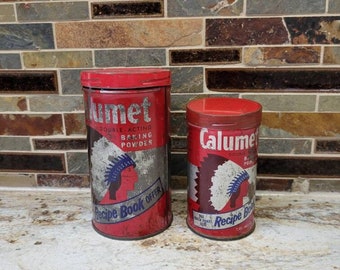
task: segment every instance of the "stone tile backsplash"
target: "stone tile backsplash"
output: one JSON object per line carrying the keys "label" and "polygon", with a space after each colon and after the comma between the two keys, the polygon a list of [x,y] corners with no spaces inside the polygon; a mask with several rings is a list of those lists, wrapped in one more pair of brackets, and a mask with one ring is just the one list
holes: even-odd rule
{"label": "stone tile backsplash", "polygon": [[260,102],[263,107],[263,118],[260,130],[260,139],[257,188],[267,190],[296,191],[296,183],[307,180],[310,191],[340,191],[340,12],[340,0],[312,0],[290,1],[262,0],[194,1],[143,0],[131,1],[116,0],[102,1],[95,0],[71,1],[18,1],[0,1],[0,185],[7,186],[89,187],[86,131],[80,77],[80,71],[86,69],[116,67],[164,67],[170,69],[172,74],[171,105],[171,187],[186,189],[187,149],[185,106],[191,100],[205,96],[225,96],[245,98]]}

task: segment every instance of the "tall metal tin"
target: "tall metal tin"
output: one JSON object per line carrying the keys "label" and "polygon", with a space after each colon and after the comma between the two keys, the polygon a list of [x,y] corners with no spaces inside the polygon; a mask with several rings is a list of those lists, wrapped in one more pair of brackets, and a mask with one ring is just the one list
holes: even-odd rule
{"label": "tall metal tin", "polygon": [[190,229],[196,233],[205,237],[220,240],[229,240],[241,238],[251,233],[255,227],[254,211],[258,140],[258,129],[260,124],[262,108],[260,104],[250,100],[231,98],[203,98],[189,102],[187,106],[188,136],[188,210],[187,223]]}
{"label": "tall metal tin", "polygon": [[93,214],[92,224],[95,230],[105,236],[117,239],[142,239],[160,233],[169,226],[172,220],[170,193],[168,180],[169,176],[169,120],[170,86],[170,71],[161,69],[141,68],[114,68],[83,71],[81,75],[85,105],[85,111],[88,141],[88,148]]}

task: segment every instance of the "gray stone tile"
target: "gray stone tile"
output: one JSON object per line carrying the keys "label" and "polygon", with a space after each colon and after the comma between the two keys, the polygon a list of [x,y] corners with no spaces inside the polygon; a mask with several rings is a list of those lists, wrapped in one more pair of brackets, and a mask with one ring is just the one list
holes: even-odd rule
{"label": "gray stone tile", "polygon": [[333,14],[340,14],[340,1],[338,0],[329,0],[328,13]]}
{"label": "gray stone tile", "polygon": [[165,49],[141,49],[139,50],[103,50],[95,51],[95,65],[98,67],[117,67],[138,66],[161,66],[166,64],[166,58]]}
{"label": "gray stone tile", "polygon": [[171,92],[174,93],[202,93],[203,91],[203,72],[204,72],[202,67],[182,67],[180,68],[171,68]]}
{"label": "gray stone tile", "polygon": [[76,153],[78,152],[74,152],[70,153],[67,153],[68,172],[74,174],[86,174],[89,172],[88,161],[88,157],[87,152],[82,152]]}
{"label": "gray stone tile", "polygon": [[243,1],[241,0],[222,1],[212,0],[189,0],[185,1],[177,0],[168,1],[168,17],[181,17],[204,16],[238,16],[242,14],[243,10]]}
{"label": "gray stone tile", "polygon": [[30,141],[29,137],[0,137],[0,149],[3,151],[30,151],[31,149]]}
{"label": "gray stone tile", "polygon": [[52,24],[48,23],[34,23],[30,24],[0,24],[0,50],[27,50],[50,49],[54,49],[54,39],[53,35]]}
{"label": "gray stone tile", "polygon": [[0,69],[20,69],[22,68],[21,63],[20,55],[18,54],[0,54]]}
{"label": "gray stone tile", "polygon": [[326,0],[301,0],[297,1],[277,0],[248,0],[247,3],[247,12],[246,10],[247,15],[259,15],[264,14],[268,15],[281,14],[287,15],[294,14],[306,14],[315,13],[319,14],[325,12],[326,4]]}
{"label": "gray stone tile", "polygon": [[259,102],[262,106],[264,111],[315,111],[316,95],[242,95],[242,98],[250,99]]}
{"label": "gray stone tile", "polygon": [[260,139],[259,146],[259,150],[258,150],[260,154],[311,154],[312,143],[311,140],[287,139]]}
{"label": "gray stone tile", "polygon": [[81,96],[63,96],[51,95],[48,95],[44,96],[35,96],[29,97],[30,109],[31,111],[36,112],[53,112],[68,111],[66,112],[80,111],[84,110],[83,103],[83,97]]}
{"label": "gray stone tile", "polygon": [[89,18],[89,10],[87,1],[81,1],[79,2],[60,2],[38,3],[20,3],[16,4],[17,15],[19,21],[53,21],[76,20],[84,20]]}
{"label": "gray stone tile", "polygon": [[61,85],[61,89],[63,94],[68,95],[78,94],[82,94],[82,89],[80,77],[81,69],[65,69],[67,70],[62,70],[60,71]]}
{"label": "gray stone tile", "polygon": [[319,111],[340,111],[340,95],[330,95],[326,96],[320,96],[319,99]]}

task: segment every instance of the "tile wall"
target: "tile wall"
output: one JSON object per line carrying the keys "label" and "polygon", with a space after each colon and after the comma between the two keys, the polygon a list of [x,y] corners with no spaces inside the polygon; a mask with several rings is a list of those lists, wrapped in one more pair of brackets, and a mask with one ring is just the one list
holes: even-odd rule
{"label": "tile wall", "polygon": [[83,105],[79,74],[84,69],[131,66],[142,67],[166,67],[172,70],[171,135],[172,139],[171,184],[173,188],[186,188],[186,140],[185,107],[187,102],[197,97],[215,95],[247,98],[261,102],[264,109],[260,135],[260,143],[258,169],[258,189],[286,191],[340,191],[340,0],[304,0],[298,1],[276,0],[217,0],[83,1],[14,1],[6,0],[0,2],[0,185],[28,187],[40,186],[57,187],[89,187],[87,156],[86,133],[84,124]]}

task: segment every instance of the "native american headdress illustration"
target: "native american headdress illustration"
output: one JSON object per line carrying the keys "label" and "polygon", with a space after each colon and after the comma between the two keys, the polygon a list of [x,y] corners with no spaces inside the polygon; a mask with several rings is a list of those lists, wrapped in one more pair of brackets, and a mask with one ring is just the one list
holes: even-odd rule
{"label": "native american headdress illustration", "polygon": [[119,188],[120,188],[121,184],[121,174],[124,169],[131,166],[135,167],[136,165],[134,161],[126,154],[122,154],[124,155],[119,156],[111,161],[105,172],[105,177],[104,181],[108,186],[109,184],[109,191],[110,199],[115,200],[116,198],[116,193]]}

